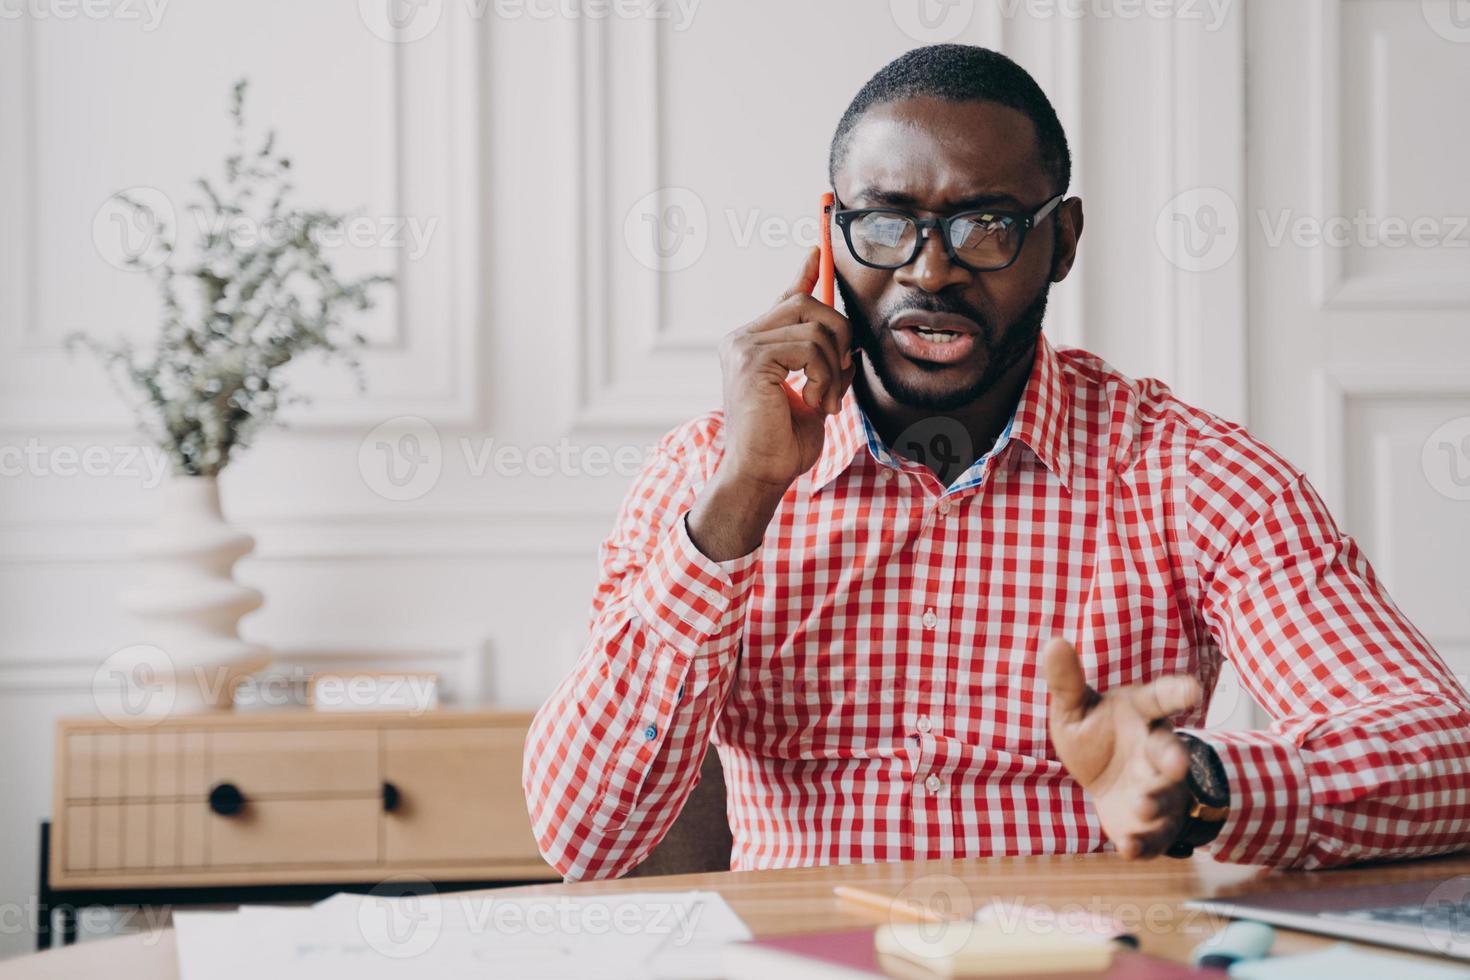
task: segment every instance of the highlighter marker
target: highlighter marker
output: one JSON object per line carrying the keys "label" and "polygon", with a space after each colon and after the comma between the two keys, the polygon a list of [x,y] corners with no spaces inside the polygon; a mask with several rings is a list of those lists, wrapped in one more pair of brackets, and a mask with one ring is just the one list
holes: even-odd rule
{"label": "highlighter marker", "polygon": [[834,291],[834,266],[831,227],[835,196],[832,192],[825,192],[821,198],[819,280],[819,298],[826,305],[833,306],[835,298]]}
{"label": "highlighter marker", "polygon": [[1275,933],[1271,927],[1262,923],[1245,920],[1237,920],[1228,925],[1224,930],[1201,943],[1192,953],[1191,959],[1194,965],[1208,968],[1227,969],[1235,963],[1262,959],[1268,955],[1273,944]]}

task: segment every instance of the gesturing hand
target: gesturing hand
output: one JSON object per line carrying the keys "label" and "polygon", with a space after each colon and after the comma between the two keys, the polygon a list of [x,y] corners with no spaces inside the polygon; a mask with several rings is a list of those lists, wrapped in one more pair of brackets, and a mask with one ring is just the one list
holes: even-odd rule
{"label": "gesturing hand", "polygon": [[1105,834],[1125,858],[1147,858],[1163,853],[1178,835],[1189,796],[1185,781],[1190,759],[1166,718],[1198,703],[1202,693],[1197,681],[1185,675],[1169,675],[1150,682],[1098,693],[1088,685],[1074,646],[1062,639],[1052,639],[1042,653],[1049,694],[1049,732],[1061,763],[1090,795]]}

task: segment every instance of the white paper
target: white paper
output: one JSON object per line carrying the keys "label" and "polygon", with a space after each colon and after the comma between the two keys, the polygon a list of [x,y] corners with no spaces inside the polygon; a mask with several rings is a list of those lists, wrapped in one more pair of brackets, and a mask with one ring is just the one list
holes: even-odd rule
{"label": "white paper", "polygon": [[341,893],[308,908],[246,906],[234,913],[184,912],[176,914],[180,980],[288,980],[342,977],[357,980],[427,976],[445,979],[511,977],[521,980],[557,980],[582,977],[606,980],[693,980],[719,977],[719,950],[727,943],[748,940],[751,934],[717,892],[658,892],[594,895],[497,896],[493,891],[472,894],[392,898]]}

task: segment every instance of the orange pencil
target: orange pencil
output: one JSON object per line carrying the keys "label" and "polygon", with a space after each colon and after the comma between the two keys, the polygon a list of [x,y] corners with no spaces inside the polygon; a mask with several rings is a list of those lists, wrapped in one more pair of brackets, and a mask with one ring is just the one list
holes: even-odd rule
{"label": "orange pencil", "polygon": [[886,914],[893,921],[940,923],[951,921],[961,917],[942,914],[915,900],[893,897],[854,886],[839,885],[834,887],[833,892],[839,899],[875,912]]}
{"label": "orange pencil", "polygon": [[819,299],[828,306],[834,306],[834,281],[835,277],[831,227],[835,196],[832,192],[825,192],[821,198],[819,281]]}

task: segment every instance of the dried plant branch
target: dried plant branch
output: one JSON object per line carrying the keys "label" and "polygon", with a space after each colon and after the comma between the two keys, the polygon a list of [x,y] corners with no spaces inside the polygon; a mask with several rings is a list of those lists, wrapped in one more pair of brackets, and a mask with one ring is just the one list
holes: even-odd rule
{"label": "dried plant branch", "polygon": [[230,114],[234,129],[233,148],[225,160],[223,184],[197,180],[201,200],[188,206],[201,229],[196,252],[182,270],[166,223],[147,206],[122,194],[118,198],[153,229],[151,248],[127,261],[154,279],[160,297],[160,334],[149,350],[140,350],[128,341],[105,343],[83,334],[73,335],[67,344],[93,351],[132,406],[143,432],[167,452],[177,474],[213,476],[222,470],[261,428],[276,424],[281,407],[307,400],[288,388],[281,371],[302,353],[315,352],[344,361],[364,384],[356,352],[363,338],[347,329],[347,315],[372,309],[374,288],[393,282],[381,274],[342,280],[322,251],[322,239],[340,231],[351,215],[289,206],[291,162],[276,150],[275,133],[268,133],[257,150],[248,150],[245,116],[246,80],[231,89]]}

